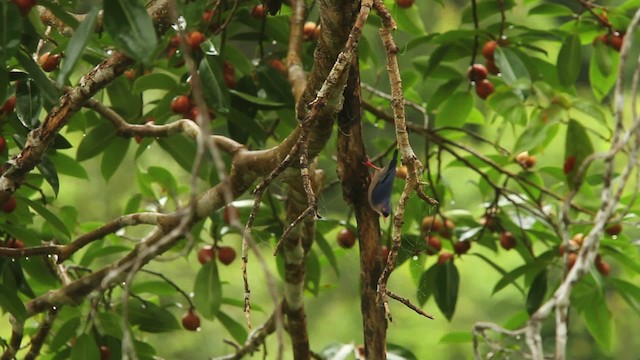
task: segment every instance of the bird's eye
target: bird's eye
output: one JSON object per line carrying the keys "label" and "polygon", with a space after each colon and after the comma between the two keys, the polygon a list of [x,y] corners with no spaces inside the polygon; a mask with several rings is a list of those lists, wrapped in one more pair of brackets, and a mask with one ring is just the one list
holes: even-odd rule
{"label": "bird's eye", "polygon": [[385,218],[389,216],[389,210],[387,209],[382,209],[382,214]]}

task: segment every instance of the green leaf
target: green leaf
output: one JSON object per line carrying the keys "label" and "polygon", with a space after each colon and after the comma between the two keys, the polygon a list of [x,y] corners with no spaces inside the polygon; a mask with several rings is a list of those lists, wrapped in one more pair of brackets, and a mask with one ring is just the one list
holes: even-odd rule
{"label": "green leaf", "polygon": [[399,29],[415,36],[424,35],[426,32],[424,24],[419,14],[417,5],[406,9],[399,9],[393,13],[393,15]]}
{"label": "green leaf", "polygon": [[122,162],[127,152],[130,142],[130,140],[119,137],[115,137],[111,143],[105,148],[102,158],[101,165],[101,170],[103,178],[107,181],[111,178],[118,168]]}
{"label": "green leaf", "polygon": [[269,99],[289,105],[294,105],[294,100],[291,91],[291,87],[286,79],[276,70],[272,67],[267,65],[261,65],[256,69],[259,82],[261,86],[265,91]]}
{"label": "green leaf", "polygon": [[151,166],[147,169],[147,173],[150,175],[154,182],[156,182],[162,186],[169,194],[177,194],[178,188],[177,182],[172,174],[164,168]]}
{"label": "green leaf", "polygon": [[446,317],[450,322],[454,313],[458,295],[459,283],[459,273],[453,261],[448,261],[444,264],[436,265],[434,275],[435,285],[433,292],[434,297],[439,308],[445,317]]}
{"label": "green leaf", "polygon": [[[607,96],[615,84],[619,60],[619,54],[608,47],[599,51],[607,53],[605,54],[599,53],[597,46],[595,51],[593,53],[589,65],[589,78],[592,91],[597,100],[600,102]],[[612,71],[608,73],[603,72],[601,61],[597,58],[601,56],[606,56],[610,59]]]}
{"label": "green leaf", "polygon": [[423,238],[419,236],[407,234],[403,237],[398,253],[396,260],[395,266],[396,268],[402,265],[403,263],[426,250],[426,244]]}
{"label": "green leaf", "polygon": [[17,287],[14,276],[8,268],[5,268],[2,274],[2,286],[0,286],[0,308],[4,311],[11,313],[18,321],[23,321],[27,315],[26,309],[22,301],[18,296]]}
{"label": "green leaf", "polygon": [[216,317],[222,303],[222,288],[217,267],[216,261],[210,261],[203,265],[196,276],[194,287],[194,296],[193,300],[196,308],[203,317],[207,319],[212,320]]}
{"label": "green leaf", "polygon": [[85,333],[76,338],[76,341],[71,350],[71,360],[78,360],[95,359],[100,358],[100,352],[95,340],[91,335]]}
{"label": "green leaf", "polygon": [[27,129],[32,129],[38,126],[39,122],[39,117],[43,101],[39,89],[33,81],[29,80],[25,81],[20,81],[17,86],[16,91],[16,112],[19,120]]}
{"label": "green leaf", "polygon": [[96,156],[106,149],[116,136],[116,131],[113,125],[107,122],[102,122],[90,130],[82,139],[78,148],[76,156],[76,161],[83,161]]}
{"label": "green leaf", "polygon": [[319,246],[320,249],[329,262],[336,275],[340,275],[339,269],[337,264],[337,260],[333,251],[331,247],[325,238],[320,231],[316,231],[315,244]]}
{"label": "green leaf", "polygon": [[156,47],[158,42],[155,29],[151,18],[147,12],[146,8],[137,0],[111,0],[104,2],[104,26],[106,30],[111,36],[118,47],[122,49],[128,55],[137,60],[147,64],[152,62]]}
{"label": "green leaf", "polygon": [[320,263],[318,257],[313,249],[308,253],[306,265],[305,284],[305,289],[311,292],[314,296],[318,295],[320,288],[321,268]]}
{"label": "green leaf", "polygon": [[49,158],[48,154],[43,157],[41,161],[37,166],[37,167],[41,174],[47,182],[52,188],[56,196],[58,195],[59,187],[59,180],[57,171],[54,164]]}
{"label": "green leaf", "polygon": [[220,312],[216,315],[218,319],[231,335],[238,344],[243,344],[248,337],[248,333],[244,325],[240,324],[224,312]]}
{"label": "green leaf", "polygon": [[[174,135],[174,136],[163,138],[158,138],[157,141],[161,148],[170,154],[177,163],[186,171],[190,173],[193,169],[193,162],[196,155],[196,144],[192,141],[184,136],[180,135]],[[201,178],[206,172],[206,166],[202,166],[200,174]]]}
{"label": "green leaf", "polygon": [[55,351],[61,347],[74,336],[80,327],[81,323],[81,316],[76,316],[71,318],[61,325],[59,329],[56,332],[49,345],[50,350]]}
{"label": "green leaf", "polygon": [[581,48],[580,37],[576,34],[571,34],[566,37],[558,54],[557,63],[558,77],[562,85],[566,87],[573,86],[577,79],[580,72],[581,64],[582,60],[581,55]]}
{"label": "green leaf", "polygon": [[[590,139],[587,134],[586,130],[582,124],[572,118],[568,124],[566,141],[565,144],[565,163],[564,170],[568,185],[572,190],[575,186],[575,182],[578,170],[585,158],[594,152],[593,146]],[[567,166],[568,162],[573,162],[573,166]]]}
{"label": "green leaf", "polygon": [[429,100],[427,104],[427,111],[434,112],[445,100],[449,99],[456,89],[463,83],[463,79],[455,79],[446,82],[439,87],[433,94]]}
{"label": "green leaf", "polygon": [[473,337],[471,332],[467,331],[450,332],[442,336],[439,341],[440,344],[457,344],[468,343],[473,341]]}
{"label": "green leaf", "polygon": [[487,100],[489,107],[505,119],[506,122],[519,125],[526,125],[527,121],[527,114],[522,99],[512,91],[497,91],[493,94]]}
{"label": "green leaf", "polygon": [[46,220],[46,222],[64,235],[68,241],[71,236],[71,234],[69,230],[63,222],[53,213],[40,203],[29,199],[23,198],[21,200],[34,210]]}
{"label": "green leaf", "polygon": [[138,300],[132,298],[128,303],[129,322],[133,325],[137,325],[140,331],[152,333],[168,332],[180,329],[180,325],[174,315],[166,309],[159,306],[151,302],[146,302],[142,303]]}
{"label": "green leaf", "polygon": [[16,5],[8,1],[2,1],[0,4],[0,14],[2,21],[0,21],[0,50],[0,61],[2,64],[6,64],[8,60],[12,58],[16,52],[20,43],[20,37],[22,33],[22,26],[23,19]]}
{"label": "green leaf", "polygon": [[69,156],[60,152],[56,152],[58,153],[48,155],[57,170],[61,174],[73,177],[84,179],[88,179],[88,176],[87,172],[82,165]]}
{"label": "green leaf", "polygon": [[136,120],[141,117],[142,109],[142,99],[140,95],[132,95],[131,85],[128,79],[122,76],[117,78],[107,87],[107,91],[111,105],[116,112],[127,120]]}
{"label": "green leaf", "polygon": [[178,88],[178,84],[176,80],[171,76],[167,74],[163,73],[153,73],[141,76],[135,79],[132,89],[132,93],[139,94],[147,90],[166,90],[171,92],[175,92]]}
{"label": "green leaf", "polygon": [[458,127],[464,125],[465,121],[471,112],[474,104],[474,97],[467,91],[458,91],[448,98],[440,107],[438,111],[437,120],[438,126],[449,126]]}
{"label": "green leaf", "polygon": [[390,343],[387,346],[387,351],[388,359],[407,360],[419,360],[409,349],[396,344]]}
{"label": "green leaf", "polygon": [[122,324],[123,326],[123,321],[122,316],[113,312],[99,312],[97,318],[96,325],[98,329],[102,335],[106,335],[114,337],[118,339],[122,339],[123,335]]}
{"label": "green leaf", "polygon": [[202,79],[203,91],[205,99],[209,108],[214,109],[218,112],[227,113],[230,107],[230,96],[229,91],[225,84],[221,68],[221,62],[220,57],[216,57],[208,55],[200,62],[198,70]]}
{"label": "green leaf", "polygon": [[495,51],[495,58],[496,64],[500,70],[503,79],[505,83],[514,88],[521,89],[527,89],[531,87],[531,78],[526,66],[514,51],[504,47],[497,47]]}
{"label": "green leaf", "polygon": [[82,22],[74,32],[65,49],[65,58],[60,69],[57,81],[58,87],[62,87],[75,66],[81,58],[83,53],[90,38],[95,32],[96,21],[100,8],[98,7],[94,7],[87,13],[86,13]]}
{"label": "green leaf", "polygon": [[532,283],[527,296],[526,305],[527,312],[531,315],[539,308],[545,298],[547,290],[547,271],[543,270],[535,277]]}
{"label": "green leaf", "polygon": [[615,287],[618,293],[633,310],[640,315],[640,288],[636,285],[626,281],[619,279],[614,278],[609,280],[609,283]]}
{"label": "green leaf", "polygon": [[530,9],[528,15],[531,16],[541,15],[554,17],[567,16],[572,16],[573,12],[570,8],[562,4],[550,3],[543,3]]}
{"label": "green leaf", "polygon": [[436,285],[435,280],[436,268],[437,264],[435,264],[425,271],[420,278],[420,284],[418,287],[418,302],[422,307],[433,294],[433,290]]}
{"label": "green leaf", "polygon": [[596,41],[594,44],[594,53],[591,59],[595,59],[598,69],[603,76],[609,76],[613,70],[612,53],[611,49],[605,44],[601,41]]}
{"label": "green leaf", "polygon": [[280,102],[276,102],[250,95],[245,93],[230,89],[229,91],[232,95],[237,96],[253,104],[257,105],[262,108],[267,109],[274,109],[283,107],[285,104]]}
{"label": "green leaf", "polygon": [[590,301],[590,306],[582,311],[582,315],[584,319],[587,328],[596,342],[604,351],[609,352],[612,350],[613,331],[613,317],[607,305],[606,299],[601,296],[591,296]]}

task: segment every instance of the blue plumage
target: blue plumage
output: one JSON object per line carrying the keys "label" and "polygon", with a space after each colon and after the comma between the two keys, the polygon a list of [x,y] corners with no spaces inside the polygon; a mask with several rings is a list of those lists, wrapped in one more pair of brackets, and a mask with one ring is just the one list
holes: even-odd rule
{"label": "blue plumage", "polygon": [[371,181],[368,192],[368,197],[371,208],[384,217],[388,217],[391,210],[391,204],[390,200],[393,190],[393,184],[396,174],[397,158],[398,150],[396,149],[390,162],[384,168],[376,170]]}

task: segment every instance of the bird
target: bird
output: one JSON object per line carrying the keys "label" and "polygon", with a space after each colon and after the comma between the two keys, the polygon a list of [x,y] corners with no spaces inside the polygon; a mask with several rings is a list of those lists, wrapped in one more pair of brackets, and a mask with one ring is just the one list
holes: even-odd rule
{"label": "bird", "polygon": [[364,164],[375,169],[368,191],[368,198],[371,208],[385,219],[390,215],[391,207],[391,202],[390,200],[393,189],[393,183],[396,175],[396,171],[398,150],[396,149],[390,162],[383,168],[378,168],[369,161],[364,162]]}

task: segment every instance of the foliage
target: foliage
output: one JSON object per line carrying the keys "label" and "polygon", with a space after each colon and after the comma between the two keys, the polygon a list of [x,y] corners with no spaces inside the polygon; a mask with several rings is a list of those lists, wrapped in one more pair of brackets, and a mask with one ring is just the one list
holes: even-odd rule
{"label": "foliage", "polygon": [[[296,219],[290,212],[298,194],[288,178],[299,169],[282,177],[286,187],[271,186],[262,197],[253,197],[254,179],[266,177],[288,155],[287,140],[304,126],[300,108],[313,109],[296,91],[295,60],[289,43],[306,37],[298,52],[303,71],[313,75],[326,59],[314,58],[334,35],[331,21],[321,21],[321,28],[292,27],[296,0],[266,18],[253,1],[222,1],[168,1],[110,1],[41,2],[23,15],[18,1],[0,1],[0,118],[1,202],[6,203],[0,215],[0,310],[26,326],[32,345],[19,352],[36,351],[50,359],[116,357],[126,350],[143,360],[161,356],[145,339],[145,334],[182,332],[176,303],[201,315],[203,323],[219,322],[236,344],[260,340],[246,329],[247,293],[238,293],[240,278],[238,265],[248,246],[269,264],[253,273],[276,268],[283,289],[266,281],[251,286],[283,293],[251,302],[252,310],[275,314],[264,322],[267,335],[276,331],[281,298],[292,299],[291,278],[303,273],[300,292],[323,300],[325,280],[340,275],[340,262],[347,251],[332,239],[344,227],[358,234],[355,205],[341,203],[333,185],[341,181],[335,174],[334,135],[308,154],[324,172],[317,194],[320,204],[313,237],[299,255],[301,270],[294,272],[288,243],[273,259],[271,253]],[[539,1],[473,1],[461,7],[448,1],[414,3],[386,1],[397,24],[396,41],[412,147],[424,164],[424,191],[441,205],[433,207],[414,195],[403,206],[402,241],[395,264],[398,277],[407,266],[415,285],[411,293],[399,295],[429,312],[437,307],[436,321],[454,320],[469,280],[461,270],[464,259],[478,259],[501,277],[495,284],[483,284],[495,294],[510,288],[522,295],[516,300],[528,316],[503,328],[514,329],[532,324],[569,276],[576,276],[576,285],[568,294],[575,319],[596,339],[591,345],[603,354],[620,354],[630,345],[614,341],[619,299],[640,316],[637,185],[627,184],[628,175],[636,176],[637,119],[623,122],[631,111],[617,108],[614,97],[631,93],[628,83],[615,94],[616,79],[631,79],[633,69],[619,68],[625,56],[637,55],[638,43],[625,33],[640,2],[631,0],[602,5],[580,0],[562,4]],[[364,142],[372,159],[396,148],[393,113],[387,111],[394,85],[386,85],[386,49],[377,41],[381,18],[371,13],[358,47],[362,93]],[[203,264],[191,278],[172,279],[183,273],[147,271],[146,263],[157,258]],[[113,203],[100,203],[101,194],[73,202],[74,184],[88,186],[101,178],[118,193],[107,195]],[[242,150],[273,149],[271,159],[242,168]],[[463,332],[450,333],[441,341],[471,344],[473,323]],[[246,185],[231,184],[225,198],[211,196],[228,177],[249,179]],[[403,343],[387,347],[398,358],[424,358]],[[525,352],[526,344],[505,340],[496,348],[507,354]],[[460,13],[460,27],[434,21],[434,13],[445,14]],[[335,344],[321,353],[328,357],[358,350],[349,344]],[[5,325],[0,344],[10,358],[15,335]],[[307,19],[330,17],[314,2],[308,2]],[[383,222],[381,244],[391,249],[393,220],[388,228]],[[408,174],[394,183],[393,205],[398,203]],[[216,134],[217,150],[205,147],[202,135]],[[64,55],[48,72],[42,56]],[[176,10],[183,31],[162,16]],[[240,246],[245,224],[253,240]],[[484,74],[469,73],[472,64],[483,64]],[[73,283],[92,283],[89,289],[77,291]],[[192,216],[181,224],[182,208]],[[126,263],[119,273],[106,273]],[[612,182],[621,189],[609,193]]]}

